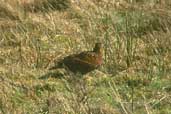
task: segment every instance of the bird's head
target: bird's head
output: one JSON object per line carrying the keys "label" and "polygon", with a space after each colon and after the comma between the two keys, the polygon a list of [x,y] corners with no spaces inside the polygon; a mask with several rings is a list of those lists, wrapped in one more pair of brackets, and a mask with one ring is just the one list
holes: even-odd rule
{"label": "bird's head", "polygon": [[93,51],[94,52],[102,55],[103,51],[102,43],[96,43],[94,48]]}

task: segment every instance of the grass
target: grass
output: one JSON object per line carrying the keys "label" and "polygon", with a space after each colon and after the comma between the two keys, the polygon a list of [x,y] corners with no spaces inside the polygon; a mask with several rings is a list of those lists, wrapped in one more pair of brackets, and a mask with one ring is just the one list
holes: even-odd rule
{"label": "grass", "polygon": [[[34,0],[13,1],[7,0],[0,5],[0,85],[0,114],[12,113],[45,114],[133,114],[170,114],[171,96],[171,79],[170,75],[171,71],[171,28],[170,3],[166,0],[151,0],[147,1],[143,0],[127,0],[116,2],[117,1],[97,0],[90,1],[62,0],[57,1],[53,0]],[[84,50],[88,50],[94,48],[94,43],[99,41],[102,42],[104,47],[104,64],[98,69],[84,76],[77,74],[70,74],[62,68],[55,71],[46,70],[53,64],[54,60],[58,60],[69,54],[77,53]]]}

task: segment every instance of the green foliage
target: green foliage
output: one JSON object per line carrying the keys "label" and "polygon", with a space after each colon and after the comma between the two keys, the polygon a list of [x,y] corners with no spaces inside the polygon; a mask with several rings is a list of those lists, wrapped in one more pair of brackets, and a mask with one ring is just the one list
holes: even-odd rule
{"label": "green foliage", "polygon": [[[84,1],[72,2],[68,0],[35,0],[35,2],[28,1],[23,3],[16,7],[13,6],[14,1],[4,2],[4,6],[0,5],[0,16],[1,20],[0,27],[0,113],[50,113],[83,114],[110,114],[133,113],[137,114],[144,113],[156,114],[157,113],[170,113],[170,107],[171,79],[170,75],[171,71],[171,31],[171,16],[168,8],[168,4],[162,4],[157,0],[152,1],[138,0],[125,0],[125,2],[114,2],[103,0]],[[54,60],[58,60],[68,55],[92,48],[97,41],[103,42],[104,48],[104,63],[102,67],[95,71],[84,76],[70,73],[63,69],[59,69],[52,71],[47,70]],[[10,8],[15,9],[15,14]]]}
{"label": "green foliage", "polygon": [[71,4],[70,1],[71,0],[43,0],[41,1],[37,0],[34,2],[29,4],[25,4],[24,9],[25,7],[25,10],[33,12],[46,12],[56,10],[63,11],[69,8]]}

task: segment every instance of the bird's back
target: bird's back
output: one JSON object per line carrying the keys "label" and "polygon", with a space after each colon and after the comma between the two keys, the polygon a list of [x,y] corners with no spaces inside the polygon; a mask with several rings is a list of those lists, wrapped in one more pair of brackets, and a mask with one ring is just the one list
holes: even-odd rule
{"label": "bird's back", "polygon": [[67,57],[62,60],[64,61],[62,61],[65,66],[69,68],[68,69],[72,70],[70,71],[77,73],[75,72],[79,72],[83,74],[84,74],[93,70],[99,67],[102,63],[102,57],[98,56],[96,53],[88,51],[89,52],[82,52],[82,53],[70,56],[67,56]]}

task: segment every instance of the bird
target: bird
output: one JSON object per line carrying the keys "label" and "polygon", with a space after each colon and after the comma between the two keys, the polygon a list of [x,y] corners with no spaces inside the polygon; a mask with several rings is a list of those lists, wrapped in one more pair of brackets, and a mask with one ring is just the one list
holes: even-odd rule
{"label": "bird", "polygon": [[80,53],[76,54],[69,55],[60,60],[56,62],[54,66],[50,67],[49,70],[53,70],[59,68],[63,68],[67,69],[75,74],[78,73],[83,74],[83,75],[88,73],[96,69],[100,66],[102,65],[103,61],[103,50],[102,43],[99,42],[95,44],[95,46],[92,51],[84,51]]}

